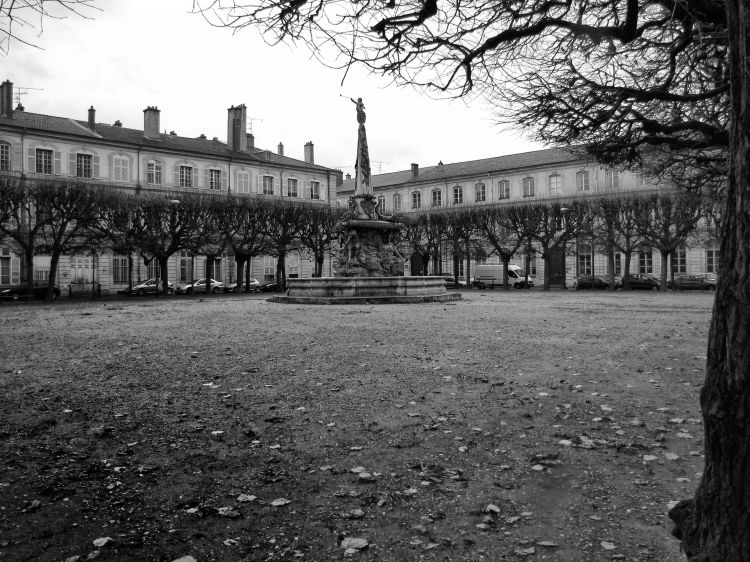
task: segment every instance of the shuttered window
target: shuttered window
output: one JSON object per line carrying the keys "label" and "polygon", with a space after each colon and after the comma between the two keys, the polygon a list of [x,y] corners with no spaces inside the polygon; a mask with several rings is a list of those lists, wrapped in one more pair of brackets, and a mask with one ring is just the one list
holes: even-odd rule
{"label": "shuttered window", "polygon": [[6,143],[0,143],[0,169],[5,171],[10,170],[10,145]]}
{"label": "shuttered window", "polygon": [[122,156],[114,156],[112,160],[112,178],[114,181],[125,182],[129,182],[129,158]]}
{"label": "shuttered window", "polygon": [[507,180],[501,180],[498,185],[499,193],[499,199],[510,199],[510,182]]}
{"label": "shuttered window", "polygon": [[320,183],[317,181],[311,181],[310,184],[310,199],[320,199]]}
{"label": "shuttered window", "polygon": [[161,162],[154,160],[150,160],[147,164],[147,185],[162,185],[162,166]]}
{"label": "shuttered window", "polygon": [[51,175],[53,172],[53,151],[48,149],[36,149],[35,164],[35,172],[38,174],[44,174]]}
{"label": "shuttered window", "polygon": [[212,190],[221,190],[221,170],[211,169],[209,172],[209,183],[208,187]]}
{"label": "shuttered window", "polygon": [[287,193],[288,197],[292,197],[294,198],[298,197],[298,180],[293,178],[287,178]]}
{"label": "shuttered window", "polygon": [[535,191],[534,178],[530,177],[524,178],[522,183],[523,185],[523,197],[532,197],[535,195]]}
{"label": "shuttered window", "polygon": [[194,186],[193,177],[193,167],[189,166],[181,165],[179,168],[179,187],[189,188]]}
{"label": "shuttered window", "polygon": [[245,171],[237,171],[237,181],[236,192],[241,193],[250,194],[250,176],[249,172]]}

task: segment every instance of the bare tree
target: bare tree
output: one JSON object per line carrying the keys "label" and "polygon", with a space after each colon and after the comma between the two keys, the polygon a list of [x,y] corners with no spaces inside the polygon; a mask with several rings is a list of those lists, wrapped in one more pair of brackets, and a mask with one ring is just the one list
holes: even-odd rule
{"label": "bare tree", "polygon": [[508,266],[512,258],[521,248],[523,241],[517,234],[509,215],[509,209],[505,207],[489,207],[475,210],[472,215],[477,232],[487,242],[503,263],[503,287],[508,290]]}
{"label": "bare tree", "polygon": [[95,9],[95,0],[0,0],[0,53],[7,54],[13,42],[30,45],[34,45],[34,39],[30,36],[36,31],[37,35],[42,34],[45,20],[56,19],[63,19],[71,15],[79,17],[86,17],[86,10]]}
{"label": "bare tree", "polygon": [[237,281],[237,292],[244,292],[249,286],[250,271],[249,267],[251,258],[267,252],[268,242],[264,234],[264,228],[270,208],[268,204],[262,200],[243,197],[236,197],[228,200],[228,204],[220,219],[221,227],[226,234],[228,241],[228,246],[233,253],[236,265]]}
{"label": "bare tree", "polygon": [[750,39],[750,4],[743,0],[571,0],[565,3],[542,0],[490,3],[479,0],[407,0],[399,2],[332,0],[252,0],[243,3],[220,0],[196,0],[196,8],[216,24],[237,28],[257,24],[272,41],[293,40],[307,42],[319,57],[343,65],[360,62],[403,82],[433,87],[459,95],[476,92],[495,102],[507,121],[533,129],[541,140],[563,143],[580,143],[604,162],[631,163],[650,157],[655,169],[690,178],[695,170],[708,170],[701,180],[705,186],[713,177],[726,195],[726,210],[721,228],[719,281],[710,330],[706,378],[701,397],[705,434],[705,468],[694,498],[680,504],[671,512],[684,552],[692,559],[728,562],[745,560],[750,549],[750,437],[747,403],[750,399],[750,279],[750,189]]}
{"label": "bare tree", "polygon": [[336,226],[343,216],[343,210],[335,208],[318,206],[306,207],[302,212],[300,227],[298,238],[302,246],[311,253],[315,264],[313,277],[321,277],[323,273],[323,267],[326,254],[330,249],[332,243],[337,237]]}

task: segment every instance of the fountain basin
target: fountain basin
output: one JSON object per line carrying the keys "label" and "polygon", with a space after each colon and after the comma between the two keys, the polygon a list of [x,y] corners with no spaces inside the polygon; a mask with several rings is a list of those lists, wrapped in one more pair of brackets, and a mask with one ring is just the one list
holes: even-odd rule
{"label": "fountain basin", "polygon": [[378,304],[401,303],[439,302],[459,300],[461,297],[460,293],[446,292],[444,279],[440,277],[417,276],[411,277],[398,276],[400,277],[333,277],[289,279],[287,294],[270,297],[269,302],[305,304]]}

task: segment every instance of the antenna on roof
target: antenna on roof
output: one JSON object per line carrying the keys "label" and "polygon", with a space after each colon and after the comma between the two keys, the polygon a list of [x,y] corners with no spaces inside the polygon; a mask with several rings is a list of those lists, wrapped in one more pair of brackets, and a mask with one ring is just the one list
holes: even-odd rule
{"label": "antenna on roof", "polygon": [[382,173],[382,168],[384,164],[388,166],[389,162],[374,160],[370,160],[370,162],[376,164],[377,166],[377,170],[378,174]]}
{"label": "antenna on roof", "polygon": [[21,105],[21,96],[28,94],[30,90],[43,91],[43,88],[36,88],[19,86],[14,88],[15,92],[14,93],[14,103],[17,105]]}
{"label": "antenna on roof", "polygon": [[262,123],[263,119],[254,117],[249,117],[247,119],[249,126],[249,131],[252,135],[253,131],[253,123],[257,121]]}

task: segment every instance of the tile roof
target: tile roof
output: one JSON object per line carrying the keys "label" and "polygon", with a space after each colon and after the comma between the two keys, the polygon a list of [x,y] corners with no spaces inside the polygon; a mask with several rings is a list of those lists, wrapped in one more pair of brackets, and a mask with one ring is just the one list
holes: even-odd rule
{"label": "tile roof", "polygon": [[23,111],[14,111],[12,120],[0,114],[0,127],[19,127],[49,133],[67,135],[93,140],[98,140],[120,144],[129,144],[145,148],[158,149],[164,151],[196,153],[205,156],[243,160],[249,163],[269,163],[277,165],[311,169],[320,172],[328,172],[330,168],[281,155],[258,148],[249,148],[244,152],[235,152],[229,149],[226,143],[205,138],[193,138],[161,133],[159,139],[146,138],[142,130],[128,128],[101,123],[96,123],[94,130],[89,129],[87,121],[81,121],[69,118],[51,116]]}
{"label": "tile roof", "polygon": [[[575,148],[551,148],[539,150],[476,160],[425,167],[419,168],[417,177],[413,177],[411,169],[372,176],[373,189],[392,187],[406,184],[427,183],[449,179],[456,180],[462,177],[473,177],[490,174],[506,173],[527,168],[581,161],[586,159],[585,155],[577,153]],[[352,192],[354,188],[354,180],[348,180],[338,187],[338,193]]]}

